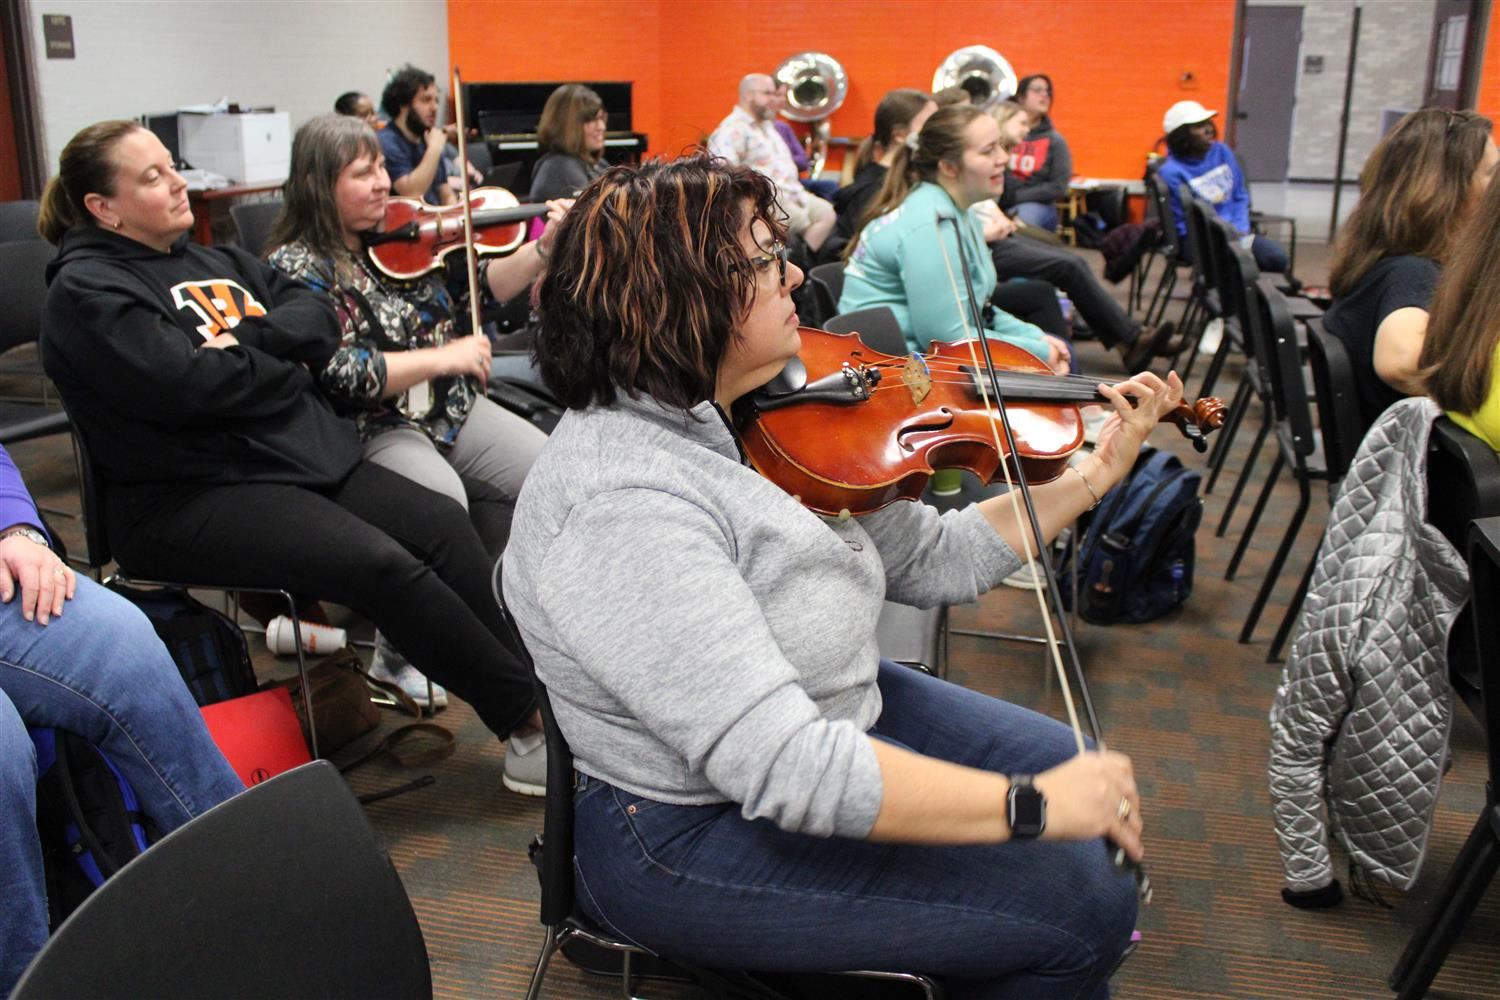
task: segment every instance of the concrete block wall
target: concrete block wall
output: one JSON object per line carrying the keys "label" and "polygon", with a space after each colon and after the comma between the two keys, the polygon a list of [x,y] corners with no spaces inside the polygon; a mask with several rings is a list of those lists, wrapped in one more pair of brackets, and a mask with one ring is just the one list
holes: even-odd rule
{"label": "concrete block wall", "polygon": [[[1381,113],[1385,108],[1419,108],[1424,92],[1436,0],[1381,0],[1363,3],[1344,175],[1348,179],[1357,179],[1359,170],[1380,136]],[[1268,0],[1250,0],[1251,6],[1303,6],[1301,55],[1288,175],[1295,179],[1332,180],[1336,161],[1340,111],[1343,97],[1355,0],[1310,0],[1300,5]],[[1322,56],[1322,73],[1305,71],[1307,56]]]}

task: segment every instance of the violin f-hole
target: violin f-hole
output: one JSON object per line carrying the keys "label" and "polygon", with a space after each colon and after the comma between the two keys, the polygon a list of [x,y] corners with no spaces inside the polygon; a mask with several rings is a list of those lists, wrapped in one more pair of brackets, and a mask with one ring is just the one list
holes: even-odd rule
{"label": "violin f-hole", "polygon": [[[913,452],[917,449],[908,439],[918,436],[946,430],[954,424],[954,413],[944,406],[925,419],[904,426],[897,430],[895,438],[900,448],[909,453]],[[940,417],[947,419],[933,419]]]}

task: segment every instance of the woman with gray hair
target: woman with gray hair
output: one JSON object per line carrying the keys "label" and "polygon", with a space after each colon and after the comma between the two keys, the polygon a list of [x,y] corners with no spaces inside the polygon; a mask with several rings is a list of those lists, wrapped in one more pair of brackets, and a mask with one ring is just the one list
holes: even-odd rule
{"label": "woman with gray hair", "polygon": [[[461,334],[455,321],[459,312],[440,272],[408,281],[394,279],[373,267],[364,251],[365,240],[383,227],[391,186],[376,134],[360,120],[331,114],[309,120],[296,133],[283,209],[271,234],[271,265],[328,296],[338,317],[342,343],[320,372],[319,383],[338,411],[353,417],[360,430],[364,457],[469,507],[464,479],[476,480],[512,500],[546,438],[534,425],[490,401],[483,390],[490,370],[491,344],[483,332]],[[519,295],[542,272],[548,236],[506,257],[482,261],[479,268],[481,293],[501,302]],[[371,672],[398,685],[425,703],[427,683],[395,650],[381,642]],[[567,203],[554,201],[552,215],[560,219]]]}

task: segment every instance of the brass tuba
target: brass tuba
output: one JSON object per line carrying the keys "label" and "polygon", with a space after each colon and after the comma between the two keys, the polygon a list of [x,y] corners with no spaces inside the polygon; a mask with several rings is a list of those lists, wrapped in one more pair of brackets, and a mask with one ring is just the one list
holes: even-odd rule
{"label": "brass tuba", "polygon": [[960,87],[971,95],[972,103],[979,107],[989,109],[1015,94],[1018,78],[1008,61],[996,51],[986,46],[974,45],[961,48],[950,54],[941,64],[934,75],[932,87],[934,92],[955,86]]}
{"label": "brass tuba", "polygon": [[774,83],[787,87],[787,101],[781,115],[792,121],[810,123],[812,127],[812,140],[809,152],[812,176],[818,176],[826,160],[829,131],[827,118],[840,108],[847,96],[848,78],[843,66],[829,54],[811,51],[796,54],[785,59],[773,74]]}

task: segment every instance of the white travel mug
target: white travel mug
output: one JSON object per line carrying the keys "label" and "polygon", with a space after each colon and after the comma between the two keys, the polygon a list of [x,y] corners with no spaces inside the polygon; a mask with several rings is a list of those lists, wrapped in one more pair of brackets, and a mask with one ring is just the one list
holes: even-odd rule
{"label": "white travel mug", "polygon": [[[318,655],[331,653],[347,644],[347,630],[298,620],[303,649],[306,653]],[[292,620],[286,615],[274,617],[267,625],[265,635],[267,648],[275,655],[295,655],[296,651]]]}

